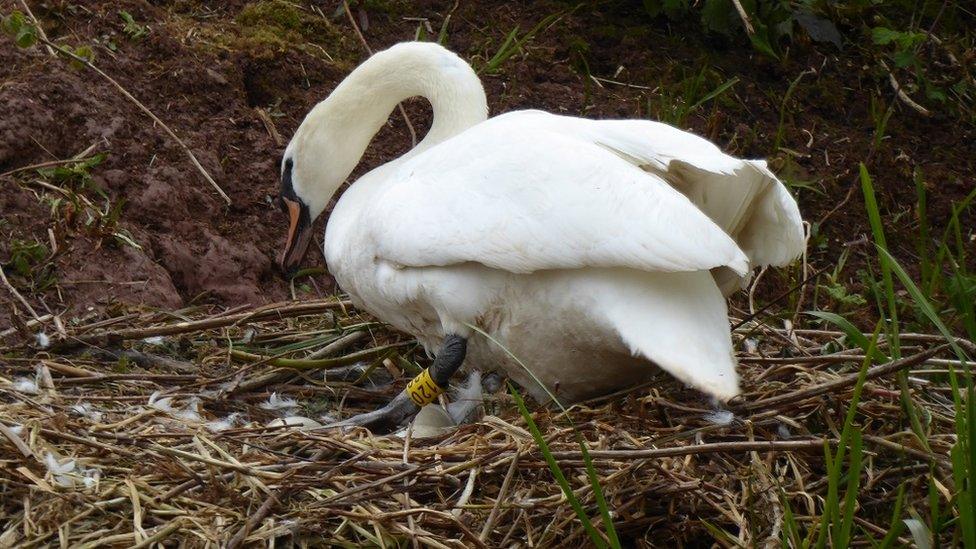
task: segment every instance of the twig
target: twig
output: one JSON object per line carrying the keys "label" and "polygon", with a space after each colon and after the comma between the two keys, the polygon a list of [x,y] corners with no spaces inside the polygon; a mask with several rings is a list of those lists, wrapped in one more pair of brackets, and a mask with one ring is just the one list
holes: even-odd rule
{"label": "twig", "polygon": [[183,519],[181,517],[173,520],[168,523],[151,536],[148,537],[141,542],[132,546],[131,549],[140,549],[147,548],[164,539],[179,529],[183,524]]}
{"label": "twig", "polygon": [[24,306],[33,317],[36,322],[42,325],[44,321],[41,318],[29,303],[9,281],[5,274],[4,269],[0,266],[0,279],[14,297],[24,305]]}
{"label": "twig", "polygon": [[197,381],[197,376],[191,375],[165,374],[99,374],[99,375],[87,377],[77,377],[61,378],[58,385],[69,386],[74,386],[103,383],[127,381],[148,381],[178,383],[182,382],[189,383]]}
{"label": "twig", "polygon": [[4,435],[21,453],[25,457],[34,458],[35,456],[33,452],[21,438],[8,427],[2,423],[0,423],[0,434]]}
{"label": "twig", "polygon": [[329,368],[351,364],[380,355],[397,348],[415,344],[415,341],[409,341],[366,349],[340,357],[309,360],[310,359],[297,359],[279,358],[257,355],[237,350],[231,350],[230,355],[234,358],[247,361],[257,361],[274,366],[301,369]]}
{"label": "twig", "polygon": [[455,517],[459,517],[472,494],[479,469],[478,467],[475,467],[470,470],[468,480],[463,491],[451,512]]}
{"label": "twig", "polygon": [[[745,411],[766,408],[772,408],[799,401],[842,389],[856,384],[860,373],[854,373],[836,380],[786,394],[780,395],[757,401],[744,403],[734,407]],[[922,363],[948,348],[949,344],[943,344],[908,357],[870,368],[865,375],[865,380],[869,380]]]}
{"label": "twig", "polygon": [[[404,440],[403,449],[401,459],[404,465],[409,467],[409,456],[410,446],[414,425],[414,421],[408,424]],[[411,542],[413,549],[419,549],[420,545],[416,533],[416,527],[413,515],[407,515],[407,520]],[[411,497],[409,489],[411,479],[403,478],[403,508],[408,511],[411,510]]]}
{"label": "twig", "polygon": [[489,516],[484,525],[478,538],[482,541],[486,541],[497,518],[500,505],[507,493],[509,486],[518,464],[520,453],[517,451],[503,480],[497,496],[490,512]]}
{"label": "twig", "polygon": [[[37,30],[38,36],[44,41],[48,41],[47,36],[40,22],[32,12],[26,0],[19,0],[26,13],[31,20]],[[50,45],[46,44],[45,46],[49,54],[53,57],[57,57],[55,50]]]}
{"label": "twig", "polygon": [[128,99],[160,126],[184,151],[197,169],[228,205],[232,203],[231,199],[220,187],[198,160],[190,148],[160,119],[147,107],[136,98],[114,79],[93,64],[89,60],[58,46],[43,36],[39,36],[39,40],[49,47],[53,47],[59,52],[83,64],[94,71],[114,86]]}
{"label": "twig", "polygon": [[904,91],[891,70],[883,60],[881,64],[885,69],[888,72],[889,82],[899,100],[920,114],[927,117],[931,115],[931,112],[913,100]]}
{"label": "twig", "polygon": [[249,312],[219,317],[144,328],[131,328],[114,331],[104,331],[80,335],[72,337],[74,346],[94,343],[100,341],[116,341],[147,338],[157,336],[166,336],[199,331],[272,319],[279,319],[320,313],[333,309],[353,306],[350,302],[336,301],[290,304],[277,304]]}
{"label": "twig", "polygon": [[795,285],[774,298],[757,311],[747,316],[732,327],[731,331],[734,332],[767,310],[772,306],[781,300],[787,297],[813,280],[830,268],[829,266],[821,269],[808,276]]}
{"label": "twig", "polygon": [[602,82],[634,89],[651,90],[655,90],[656,88],[629,83],[610,79],[593,76],[591,74],[590,78],[598,83]]}
{"label": "twig", "polygon": [[[343,0],[343,6],[346,14],[353,28],[361,43],[369,55],[373,55],[373,51],[369,45],[358,25],[351,11],[347,0]],[[417,133],[402,104],[398,102],[398,108],[408,128],[411,138],[413,148],[417,145]]]}
{"label": "twig", "polygon": [[153,444],[152,447],[155,451],[175,457],[179,457],[192,460],[242,473],[250,476],[268,478],[274,480],[280,480],[283,474],[253,468],[196,454],[174,448],[163,446],[159,444]]}
{"label": "twig", "polygon": [[278,499],[273,494],[269,494],[263,504],[249,517],[245,523],[235,534],[230,540],[227,545],[227,549],[235,549],[241,545],[252,530],[259,523],[269,514],[274,505],[278,503]]}
{"label": "twig", "polygon": [[[822,217],[818,222],[819,225],[823,225],[832,215],[843,208],[851,199],[855,190],[859,188],[859,184],[855,183],[850,185],[844,198]],[[873,147],[869,152],[868,157],[870,157],[874,150]]]}
{"label": "twig", "polygon": [[156,355],[133,350],[121,350],[115,351],[111,350],[97,349],[93,354],[113,360],[118,360],[125,359],[130,361],[141,367],[145,368],[156,367],[165,370],[186,373],[195,371],[198,369],[194,364],[187,362]]}
{"label": "twig", "polygon": [[748,15],[740,1],[741,0],[732,0],[733,3],[741,19],[748,34],[751,36],[755,34],[755,30],[751,23],[750,19]]}
{"label": "twig", "polygon": [[73,157],[68,159],[47,161],[12,169],[2,173],[0,173],[0,177],[5,177],[24,171],[28,171],[30,170],[81,162],[88,159],[86,158]]}
{"label": "twig", "polygon": [[328,357],[344,350],[366,336],[366,331],[357,331],[346,335],[327,345],[323,348],[308,355],[307,359],[318,359]]}
{"label": "twig", "polygon": [[273,121],[268,113],[265,109],[259,107],[255,109],[258,116],[264,125],[269,135],[275,143],[276,147],[281,147],[284,143],[283,139],[277,129]]}
{"label": "twig", "polygon": [[[28,321],[24,323],[24,327],[31,328],[35,326],[42,326],[44,322],[51,320],[54,316],[51,314],[45,314],[38,318],[33,319]],[[10,328],[1,332],[0,333],[0,338],[4,338],[8,336],[13,335],[17,333],[17,328]]]}
{"label": "twig", "polygon": [[[635,450],[592,450],[588,452],[591,458],[616,460],[625,459],[641,459],[732,452],[773,451],[822,450],[825,442],[836,444],[837,440],[819,438],[807,440],[722,442],[691,445],[678,447]],[[582,460],[582,453],[578,451],[551,452],[554,458],[565,460]]]}
{"label": "twig", "polygon": [[348,489],[325,499],[320,502],[321,505],[330,505],[347,498],[350,496],[375,487],[380,486],[411,475],[434,467],[434,463],[422,465],[414,466],[399,473]]}
{"label": "twig", "polygon": [[951,470],[952,466],[951,462],[940,456],[932,454],[888,440],[884,438],[866,433],[862,433],[863,439],[896,451],[903,452],[928,461],[933,461],[947,469]]}

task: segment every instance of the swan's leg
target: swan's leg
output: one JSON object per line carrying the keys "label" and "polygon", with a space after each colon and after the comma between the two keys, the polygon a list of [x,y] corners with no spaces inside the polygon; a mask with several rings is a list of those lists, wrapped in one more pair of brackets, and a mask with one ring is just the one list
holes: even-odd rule
{"label": "swan's leg", "polygon": [[417,413],[423,405],[433,401],[447,387],[451,377],[460,367],[466,355],[466,339],[457,335],[451,334],[446,337],[432,365],[408,384],[407,388],[386,405],[378,410],[358,415],[333,425],[338,427],[353,426],[362,426],[377,429],[391,429],[407,421]]}

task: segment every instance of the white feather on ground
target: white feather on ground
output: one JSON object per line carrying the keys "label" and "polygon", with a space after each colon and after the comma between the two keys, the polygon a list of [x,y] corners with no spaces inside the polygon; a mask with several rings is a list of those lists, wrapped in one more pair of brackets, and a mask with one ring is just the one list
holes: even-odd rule
{"label": "white feather on ground", "polygon": [[466,383],[459,386],[451,392],[451,402],[447,405],[447,410],[451,418],[456,425],[467,421],[475,411],[483,405],[483,392],[481,374],[479,371],[473,371],[470,375]]}
{"label": "white feather on ground", "polygon": [[39,394],[39,390],[37,381],[22,377],[14,380],[12,387],[12,389],[18,392],[26,394]]}
{"label": "white feather on ground", "polygon": [[192,397],[188,402],[185,408],[174,413],[174,417],[185,421],[198,423],[203,421],[198,411],[200,400],[198,397]]}
{"label": "white feather on ground", "polygon": [[298,427],[299,430],[312,429],[322,427],[322,424],[315,420],[301,416],[288,416],[286,417],[273,420],[267,424],[267,427]]}
{"label": "white feather on ground", "polygon": [[260,408],[272,411],[283,411],[288,414],[298,408],[298,404],[296,400],[285,397],[279,397],[275,391],[269,397],[268,401],[260,405]]}
{"label": "white feather on ground", "polygon": [[235,427],[238,422],[238,418],[242,414],[234,412],[225,418],[213,420],[205,424],[206,429],[212,432],[221,432]]}
{"label": "white feather on ground", "polygon": [[100,477],[100,471],[95,468],[87,468],[79,467],[76,460],[68,458],[66,459],[58,459],[53,453],[49,452],[45,455],[44,463],[51,477],[58,486],[69,488],[80,484],[86,488],[90,488],[96,484]]}
{"label": "white feather on ground", "polygon": [[174,408],[173,397],[160,397],[161,391],[156,391],[150,395],[148,402],[149,407],[183,421],[186,422],[198,423],[203,421],[198,411],[200,399],[197,397],[193,397],[187,402],[187,406],[181,409]]}
{"label": "white feather on ground", "polygon": [[71,406],[71,410],[78,415],[89,419],[94,423],[100,423],[103,417],[103,413],[93,408],[91,404],[85,402]]}
{"label": "white feather on ground", "polygon": [[148,402],[149,407],[162,412],[168,413],[172,413],[174,410],[172,406],[173,397],[166,397],[160,398],[161,391],[155,391],[150,396]]}
{"label": "white feather on ground", "polygon": [[708,422],[713,424],[722,426],[731,424],[734,418],[734,414],[730,411],[726,410],[715,410],[704,415],[703,419]]}

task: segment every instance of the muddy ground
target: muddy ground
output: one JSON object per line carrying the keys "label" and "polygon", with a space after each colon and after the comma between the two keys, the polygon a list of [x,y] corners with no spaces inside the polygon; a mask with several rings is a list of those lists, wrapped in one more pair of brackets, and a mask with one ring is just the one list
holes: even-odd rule
{"label": "muddy ground", "polygon": [[[235,306],[331,292],[334,285],[325,273],[301,279],[292,288],[274,271],[273,260],[283,237],[284,221],[273,202],[282,147],[310,107],[325,96],[366,54],[336,2],[84,1],[29,2],[51,41],[92,48],[96,65],[117,80],[184,140],[233,202],[227,207],[171,138],[99,75],[50,55],[42,46],[20,51],[6,36],[0,43],[0,255],[14,284],[40,312],[65,313],[68,320],[132,305],[173,309],[201,302]],[[930,222],[941,234],[952,205],[974,187],[976,130],[951,113],[935,110],[928,118],[897,102],[880,146],[872,153],[877,111],[894,101],[887,75],[855,49],[839,52],[809,45],[800,36],[782,62],[761,56],[744,42],[703,36],[697,29],[646,16],[640,2],[590,2],[575,8],[565,2],[404,2],[368,1],[353,9],[371,48],[379,49],[420,34],[437,36],[450,12],[445,44],[481,68],[516,25],[524,32],[552,13],[564,15],[538,34],[494,74],[483,74],[492,114],[528,107],[591,117],[647,117],[677,121],[739,156],[767,158],[796,189],[804,216],[816,226],[809,259],[814,268],[834,264],[847,243],[855,243],[842,280],[857,292],[857,267],[872,249],[855,244],[869,231],[857,176],[858,162],[868,161],[896,256],[912,265],[917,224],[913,170],[922,168],[928,189]],[[410,145],[405,123],[395,115],[370,148],[358,173],[395,157]],[[737,77],[727,92],[678,120],[674,114],[691,79],[699,75],[708,90]],[[27,167],[66,160],[82,153],[105,156],[98,165],[57,173]],[[420,132],[428,125],[429,110],[422,101],[412,101],[407,108]],[[0,329],[10,326],[13,303],[0,306]],[[763,292],[771,296],[786,278],[770,275]],[[322,267],[321,252],[312,251],[305,263]],[[789,86],[804,70],[808,72],[784,103]],[[784,104],[780,150],[773,148]],[[21,7],[19,2],[2,0],[2,13]],[[133,16],[128,28],[119,10]],[[974,226],[971,213],[963,226]]]}

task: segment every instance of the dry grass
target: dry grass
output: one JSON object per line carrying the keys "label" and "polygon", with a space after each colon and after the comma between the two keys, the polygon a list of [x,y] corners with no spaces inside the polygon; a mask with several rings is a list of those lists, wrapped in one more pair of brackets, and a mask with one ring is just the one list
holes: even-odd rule
{"label": "dry grass", "polygon": [[[375,436],[368,432],[265,427],[283,412],[261,408],[272,392],[297,400],[304,417],[343,416],[377,407],[400,389],[414,364],[427,362],[413,345],[389,346],[404,340],[334,299],[218,314],[206,310],[132,314],[73,327],[49,349],[37,349],[30,334],[13,334],[0,351],[0,518],[0,546],[146,546],[183,540],[188,546],[296,545],[474,547],[587,545],[588,540],[508,393],[490,396],[484,418],[438,438]],[[572,421],[586,440],[622,541],[656,545],[716,543],[725,546],[779,546],[784,533],[786,502],[802,529],[814,528],[827,491],[823,446],[836,443],[862,357],[860,350],[844,350],[839,332],[776,329],[754,320],[737,331],[746,392],[729,423],[698,395],[663,376],[655,386],[571,408]],[[856,418],[865,446],[854,539],[885,536],[898,487],[905,485],[908,503],[927,501],[930,475],[941,489],[934,497],[948,499],[953,485],[948,453],[954,441],[952,398],[943,374],[951,360],[935,335],[901,334],[903,368],[909,369],[914,402],[926,417],[927,449],[905,424],[892,369],[869,371]],[[569,419],[547,409],[534,415],[554,455],[595,525],[601,522]],[[376,385],[330,380],[330,369],[277,367],[250,355],[302,358],[331,344],[326,356],[364,358],[394,383]],[[239,422],[221,431],[213,422],[233,414]],[[36,393],[14,382],[21,377],[36,380]],[[284,352],[282,346],[314,340],[308,348]],[[245,340],[249,353],[230,353]],[[61,464],[61,473],[51,471],[51,458]],[[366,331],[367,337],[347,337],[353,331]],[[898,544],[910,543],[907,529]]]}

